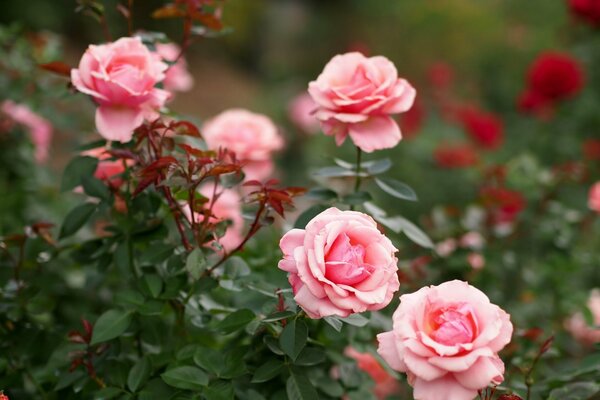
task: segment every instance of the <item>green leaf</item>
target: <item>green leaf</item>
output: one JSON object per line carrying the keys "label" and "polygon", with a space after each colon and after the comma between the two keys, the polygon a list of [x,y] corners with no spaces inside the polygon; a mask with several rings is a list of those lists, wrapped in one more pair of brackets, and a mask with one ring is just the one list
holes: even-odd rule
{"label": "green leaf", "polygon": [[78,156],[71,160],[66,167],[63,174],[61,185],[61,191],[71,190],[82,184],[82,178],[93,176],[96,170],[98,162],[98,159],[94,157],[84,156]]}
{"label": "green leaf", "polygon": [[195,363],[202,368],[220,377],[222,371],[225,367],[223,360],[223,356],[222,352],[219,352],[210,348],[199,347],[195,352],[193,358]]}
{"label": "green leaf", "polygon": [[393,179],[387,178],[375,178],[376,184],[384,191],[390,195],[395,197],[401,199],[412,201],[417,201],[418,199],[416,194],[412,188],[404,183]]}
{"label": "green leaf", "polygon": [[185,267],[188,272],[193,279],[199,279],[204,271],[205,271],[208,265],[207,259],[202,249],[196,248],[189,254],[187,258]]}
{"label": "green leaf", "polygon": [[318,348],[304,348],[299,355],[294,364],[300,366],[310,366],[319,364],[325,361],[326,357],[324,352]]}
{"label": "green leaf", "polygon": [[272,379],[281,373],[284,363],[277,359],[271,359],[259,367],[255,370],[251,383],[259,383],[268,381]]}
{"label": "green leaf", "polygon": [[384,159],[376,160],[363,163],[361,166],[367,170],[370,175],[375,175],[380,174],[389,170],[392,166],[392,162],[387,158]]}
{"label": "green leaf", "polygon": [[329,208],[329,206],[325,205],[318,204],[310,207],[301,214],[295,222],[294,227],[302,229],[317,215]]}
{"label": "green leaf", "polygon": [[217,324],[216,328],[227,334],[231,333],[244,327],[255,318],[255,314],[251,310],[247,309],[242,309],[234,312],[230,314]]}
{"label": "green leaf", "polygon": [[161,294],[163,283],[162,279],[158,275],[154,274],[145,274],[142,278],[143,287],[151,297],[156,298]]}
{"label": "green leaf", "polygon": [[232,384],[230,382],[219,380],[211,383],[207,388],[203,390],[203,394],[206,399],[215,400],[228,400],[234,398],[234,392]]}
{"label": "green leaf", "polygon": [[110,191],[104,182],[92,176],[83,176],[81,181],[84,191],[88,196],[98,198],[104,200],[108,200],[110,197]]}
{"label": "green leaf", "polygon": [[291,320],[283,330],[279,338],[279,343],[282,349],[292,360],[296,360],[296,359],[304,347],[308,337],[308,330],[306,324],[300,320]]}
{"label": "green leaf", "polygon": [[133,366],[128,375],[127,381],[127,385],[132,392],[135,392],[143,386],[150,376],[152,369],[150,362],[147,358],[142,358]]}
{"label": "green leaf", "polygon": [[271,314],[263,319],[262,322],[273,322],[278,321],[292,317],[296,315],[294,312],[290,311],[283,311],[279,312],[276,312],[272,314]]}
{"label": "green leaf", "polygon": [[111,387],[107,387],[100,390],[95,393],[93,399],[96,400],[108,400],[114,398],[120,394],[123,393],[123,390],[119,388]]}
{"label": "green leaf", "polygon": [[366,326],[369,322],[369,319],[359,314],[352,314],[347,317],[343,318],[340,318],[340,320],[348,324],[353,326],[360,327]]}
{"label": "green leaf", "polygon": [[272,336],[263,336],[263,341],[270,351],[277,355],[281,355],[280,356],[284,355],[284,353],[281,348],[278,341]]}
{"label": "green leaf", "polygon": [[330,189],[325,188],[321,187],[316,187],[311,189],[307,192],[305,196],[312,199],[320,201],[330,201],[335,199],[338,197],[336,192]]}
{"label": "green leaf", "polygon": [[580,400],[591,399],[593,395],[597,394],[600,390],[600,384],[593,382],[575,382],[563,386],[563,387],[552,390],[549,395],[548,400]]}
{"label": "green leaf", "polygon": [[92,345],[108,341],[117,337],[124,333],[129,326],[131,319],[131,312],[127,312],[119,310],[109,310],[102,314],[95,323],[93,330],[93,334],[91,342]]}
{"label": "green leaf", "polygon": [[332,316],[328,316],[323,318],[325,322],[338,332],[341,332],[342,326],[343,328],[343,323],[339,318],[339,317]]}
{"label": "green leaf", "polygon": [[410,221],[401,217],[394,217],[399,219],[401,224],[402,230],[407,237],[415,243],[423,247],[428,248],[434,248],[434,244],[427,234],[425,233],[418,227]]}
{"label": "green leaf", "polygon": [[352,205],[359,205],[369,201],[372,200],[371,194],[365,191],[360,191],[358,192],[352,193],[343,197],[341,201],[342,203]]}
{"label": "green leaf", "polygon": [[159,378],[155,378],[147,383],[144,387],[140,392],[138,396],[138,400],[160,400],[169,399],[174,392],[175,391]]}
{"label": "green leaf", "polygon": [[238,256],[233,256],[228,259],[225,263],[224,268],[224,273],[231,279],[235,279],[241,277],[248,276],[251,272],[250,268],[244,259]]}
{"label": "green leaf", "polygon": [[162,374],[161,377],[165,383],[175,388],[191,390],[198,390],[207,385],[209,381],[209,379],[205,372],[196,367],[188,366],[181,366],[169,370]]}
{"label": "green leaf", "polygon": [[76,207],[69,212],[66,217],[61,228],[59,238],[64,238],[74,234],[84,225],[95,211],[98,205],[89,203],[85,203]]}
{"label": "green leaf", "polygon": [[317,400],[318,396],[316,391],[307,377],[292,370],[290,376],[286,383],[286,392],[289,400]]}
{"label": "green leaf", "polygon": [[355,176],[355,171],[343,167],[335,166],[329,166],[321,168],[313,173],[314,176],[321,177],[331,178],[336,177],[350,177]]}
{"label": "green leaf", "polygon": [[316,383],[317,388],[322,392],[331,397],[336,398],[341,398],[344,393],[344,389],[338,381],[334,380],[327,376],[322,376]]}

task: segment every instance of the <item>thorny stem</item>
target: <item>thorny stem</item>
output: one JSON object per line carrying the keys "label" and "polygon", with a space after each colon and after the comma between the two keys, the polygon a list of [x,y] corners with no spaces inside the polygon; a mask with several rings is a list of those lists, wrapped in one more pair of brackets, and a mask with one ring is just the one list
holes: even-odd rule
{"label": "thorny stem", "polygon": [[[362,150],[357,145],[356,150],[357,148],[356,159],[356,171],[355,180],[354,193],[357,193],[359,191],[361,183],[361,175],[360,177],[361,170],[361,166]],[[351,205],[349,209],[354,210],[354,205]]]}

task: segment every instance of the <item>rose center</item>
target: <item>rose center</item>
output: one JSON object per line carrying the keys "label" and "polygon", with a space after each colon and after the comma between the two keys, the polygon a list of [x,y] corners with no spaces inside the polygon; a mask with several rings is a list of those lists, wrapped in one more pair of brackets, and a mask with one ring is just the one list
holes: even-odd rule
{"label": "rose center", "polygon": [[438,308],[429,315],[430,336],[437,342],[446,345],[452,345],[468,343],[472,342],[477,334],[477,325],[472,307],[465,303]]}
{"label": "rose center", "polygon": [[325,277],[335,283],[348,285],[352,285],[361,282],[371,275],[374,267],[364,262],[365,252],[364,246],[360,244],[352,244],[350,238],[345,234],[340,234],[335,240],[325,258],[326,271],[325,272]]}

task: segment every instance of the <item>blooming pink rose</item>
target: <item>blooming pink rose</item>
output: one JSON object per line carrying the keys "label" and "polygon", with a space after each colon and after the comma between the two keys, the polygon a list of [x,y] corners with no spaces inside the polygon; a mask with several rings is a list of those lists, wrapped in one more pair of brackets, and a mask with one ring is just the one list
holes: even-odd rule
{"label": "blooming pink rose", "polygon": [[396,249],[388,238],[378,230],[376,222],[368,215],[353,211],[342,211],[333,207],[324,211],[312,219],[304,229],[292,229],[282,237],[279,245],[285,257],[279,262],[279,268],[289,273],[288,279],[293,289],[296,302],[312,319],[333,315],[344,317],[354,313],[381,309],[389,303],[400,285],[397,275],[397,259],[395,255]]}
{"label": "blooming pink rose", "polygon": [[154,119],[158,117],[157,111],[170,96],[170,92],[154,87],[164,79],[167,66],[158,54],[151,52],[138,37],[131,38],[126,37],[111,43],[100,45],[90,45],[82,57],[78,69],[71,70],[71,79],[73,84],[80,92],[90,95],[98,105],[95,119],[98,132],[108,140],[127,142],[132,139],[133,131],[143,123],[144,119]]}
{"label": "blooming pink rose", "polygon": [[587,306],[593,317],[593,326],[589,326],[583,314],[579,312],[570,317],[565,323],[565,328],[572,334],[574,338],[584,344],[589,345],[596,343],[600,343],[600,289],[593,289],[588,300]]}
{"label": "blooming pink rose", "polygon": [[375,383],[374,392],[375,395],[378,399],[383,400],[390,396],[398,393],[400,389],[399,383],[397,381],[393,376],[389,374],[376,358],[371,353],[361,353],[351,347],[347,347],[344,352],[345,355],[355,360],[356,360],[358,367],[369,375]]}
{"label": "blooming pink rose", "polygon": [[192,75],[188,72],[186,60],[182,57],[178,58],[181,50],[175,43],[156,43],[156,51],[164,61],[171,63],[175,62],[176,63],[169,66],[165,74],[163,85],[166,90],[172,92],[185,92],[191,90],[194,82]]}
{"label": "blooming pink rose", "polygon": [[273,171],[273,162],[271,156],[273,152],[283,147],[283,140],[274,124],[267,116],[240,109],[230,109],[205,122],[202,132],[210,149],[226,148],[234,152],[237,158],[245,164],[244,171],[248,179],[262,180],[270,176]]}
{"label": "blooming pink rose", "polygon": [[600,182],[596,182],[591,188],[589,192],[588,201],[588,207],[592,210],[597,212],[600,213]]}
{"label": "blooming pink rose", "polygon": [[378,334],[379,347],[378,352],[393,369],[407,373],[409,384],[414,388],[413,395],[415,400],[471,400],[477,396],[477,391],[491,384],[500,384],[503,380],[504,365],[497,353],[510,341],[513,330],[508,314],[497,306],[491,303],[486,295],[466,282],[455,280],[436,286],[424,287],[414,293],[400,296],[401,303],[393,316],[393,331]]}
{"label": "blooming pink rose", "polygon": [[335,56],[325,67],[323,71],[315,81],[310,82],[308,91],[318,106],[315,116],[320,120],[324,134],[334,135],[338,146],[342,144],[348,134],[356,146],[366,152],[395,147],[402,138],[399,126],[389,115],[409,111],[415,99],[416,91],[405,79],[399,78],[394,64],[384,56],[367,57],[357,52]]}
{"label": "blooming pink rose", "polygon": [[38,163],[42,163],[47,160],[52,136],[53,129],[51,123],[31,110],[27,105],[22,104],[18,104],[10,100],[6,100],[0,105],[0,110],[15,122],[23,126],[29,130],[30,136],[35,148],[35,158]]}
{"label": "blooming pink rose", "polygon": [[314,114],[317,108],[317,105],[309,94],[304,93],[295,97],[290,103],[288,109],[288,114],[292,122],[306,133],[311,134],[318,132],[320,124]]}

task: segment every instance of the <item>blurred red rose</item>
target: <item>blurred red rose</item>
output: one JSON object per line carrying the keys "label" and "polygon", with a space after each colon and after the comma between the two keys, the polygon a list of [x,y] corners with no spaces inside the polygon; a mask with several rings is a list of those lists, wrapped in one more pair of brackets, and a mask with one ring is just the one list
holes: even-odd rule
{"label": "blurred red rose", "polygon": [[596,27],[600,27],[600,0],[569,0],[568,3],[571,12],[575,17],[592,25]]}
{"label": "blurred red rose", "polygon": [[459,120],[469,137],[477,144],[483,148],[492,150],[497,148],[502,144],[504,137],[502,120],[497,116],[491,113],[472,107],[461,109],[458,114]]}
{"label": "blurred red rose", "polygon": [[404,139],[409,139],[415,137],[419,132],[422,126],[424,120],[426,116],[425,114],[425,110],[421,101],[417,97],[411,109],[406,112],[400,116],[399,122]]}
{"label": "blurred red rose", "polygon": [[436,148],[433,155],[436,163],[441,167],[446,168],[463,168],[475,165],[478,161],[478,155],[471,146],[464,144],[444,144]]}
{"label": "blurred red rose", "polygon": [[600,160],[600,139],[589,139],[584,141],[583,146],[583,153],[585,158],[589,160]]}
{"label": "blurred red rose", "polygon": [[454,71],[452,67],[448,64],[444,62],[439,61],[432,64],[428,69],[427,73],[429,82],[434,88],[442,90],[447,89],[451,86],[454,80]]}
{"label": "blurred red rose", "polygon": [[502,187],[494,187],[491,186],[482,188],[480,193],[483,204],[491,213],[493,222],[498,224],[503,223],[509,223],[514,222],[518,215],[525,207],[526,201],[522,194],[519,192]]}
{"label": "blurred red rose", "polygon": [[552,116],[553,112],[553,103],[548,99],[539,93],[535,92],[531,90],[526,90],[521,94],[517,100],[517,107],[520,112],[527,113],[531,113],[536,115],[540,118],[544,119],[548,119]]}

